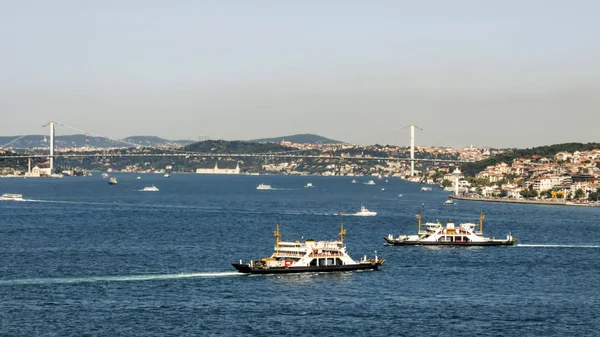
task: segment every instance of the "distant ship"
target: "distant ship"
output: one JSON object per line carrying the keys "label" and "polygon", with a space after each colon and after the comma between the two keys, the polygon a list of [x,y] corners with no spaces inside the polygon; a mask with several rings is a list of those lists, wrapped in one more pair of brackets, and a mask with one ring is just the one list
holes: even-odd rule
{"label": "distant ship", "polygon": [[0,196],[0,200],[9,200],[18,201],[22,201],[24,200],[21,194],[15,194],[5,193]]}
{"label": "distant ship", "polygon": [[305,186],[305,188],[312,188],[313,186],[313,184],[309,182],[309,184],[308,182]]}
{"label": "distant ship", "polygon": [[144,191],[149,192],[147,191],[154,192],[158,192],[159,190],[158,188],[153,185],[145,187],[141,190]]}
{"label": "distant ship", "polygon": [[261,184],[263,183],[259,184],[256,188],[256,189],[261,190],[268,190],[272,189],[271,185]]}
{"label": "distant ship", "polygon": [[370,180],[366,183],[364,184],[371,185],[375,185],[376,183],[372,180]]}
{"label": "distant ship", "polygon": [[432,191],[432,188],[430,187],[421,187],[421,191]]}
{"label": "distant ship", "polygon": [[108,183],[110,185],[116,185],[117,183],[117,179],[114,177],[110,177]]}
{"label": "distant ship", "polygon": [[[452,222],[448,222],[445,227],[439,222],[421,224],[422,218],[420,214],[417,215],[418,223],[418,233],[415,235],[400,235],[395,238],[390,234],[385,239],[389,245],[413,245],[452,246],[509,246],[514,244],[518,240],[509,233],[505,239],[499,239],[484,237],[482,234],[482,222],[485,217],[481,212],[479,224],[471,223],[463,223],[456,225]],[[424,231],[420,228],[424,226]]]}
{"label": "distant ship", "polygon": [[360,216],[375,216],[378,214],[375,212],[369,211],[368,209],[361,205],[361,210],[353,215]]}
{"label": "distant ship", "polygon": [[248,263],[236,263],[232,264],[239,273],[260,274],[304,273],[325,272],[337,272],[363,270],[377,270],[386,261],[377,257],[368,259],[365,255],[360,261],[353,260],[348,254],[343,240],[346,233],[342,224],[339,240],[323,241],[317,241],[308,239],[303,242],[298,241],[290,242],[282,241],[279,231],[279,225],[276,225],[276,230],[274,234],[276,238],[275,247],[275,252],[269,257],[258,260],[253,260]]}

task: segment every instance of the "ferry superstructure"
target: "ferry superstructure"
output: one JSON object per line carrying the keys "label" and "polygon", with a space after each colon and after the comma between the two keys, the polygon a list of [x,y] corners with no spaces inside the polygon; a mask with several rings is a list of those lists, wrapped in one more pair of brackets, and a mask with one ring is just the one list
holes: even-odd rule
{"label": "ferry superstructure", "polygon": [[270,274],[316,272],[333,272],[363,270],[378,270],[385,260],[380,259],[376,256],[372,258],[363,257],[360,261],[356,261],[349,256],[343,240],[346,233],[342,223],[339,239],[330,241],[320,241],[310,240],[290,242],[282,241],[282,237],[279,231],[279,225],[276,225],[276,230],[274,233],[276,240],[273,254],[269,257],[247,263],[240,262],[232,264],[240,273],[263,274]]}
{"label": "ferry superstructure", "polygon": [[483,220],[485,217],[481,212],[478,224],[474,223],[461,223],[457,225],[452,222],[448,222],[445,227],[439,222],[422,224],[422,218],[420,214],[417,215],[418,223],[418,235],[401,235],[395,237],[391,234],[384,238],[388,245],[425,245],[448,246],[509,246],[514,244],[518,240],[509,233],[505,239],[499,239],[484,237],[482,231]]}

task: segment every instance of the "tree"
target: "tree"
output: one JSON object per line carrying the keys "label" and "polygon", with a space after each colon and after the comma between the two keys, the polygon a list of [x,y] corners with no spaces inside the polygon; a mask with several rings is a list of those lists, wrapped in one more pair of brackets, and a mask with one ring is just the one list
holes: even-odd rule
{"label": "tree", "polygon": [[525,198],[531,198],[536,197],[538,196],[538,192],[534,190],[524,190],[519,193]]}
{"label": "tree", "polygon": [[442,187],[444,188],[448,187],[452,185],[452,182],[446,179],[444,179],[441,184]]}
{"label": "tree", "polygon": [[577,189],[575,193],[575,198],[578,199],[583,199],[581,198],[585,197],[585,192],[581,189]]}
{"label": "tree", "polygon": [[590,193],[589,198],[587,198],[591,201],[596,201],[600,200],[600,191],[595,191],[597,192]]}

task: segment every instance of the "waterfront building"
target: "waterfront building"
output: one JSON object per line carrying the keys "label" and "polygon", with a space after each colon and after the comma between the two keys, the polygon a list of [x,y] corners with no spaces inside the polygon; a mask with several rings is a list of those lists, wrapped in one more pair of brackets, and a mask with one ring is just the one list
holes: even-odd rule
{"label": "waterfront building", "polygon": [[197,168],[196,171],[197,174],[238,174],[242,173],[240,167],[238,162],[235,169],[219,168],[217,163],[216,162],[214,168]]}

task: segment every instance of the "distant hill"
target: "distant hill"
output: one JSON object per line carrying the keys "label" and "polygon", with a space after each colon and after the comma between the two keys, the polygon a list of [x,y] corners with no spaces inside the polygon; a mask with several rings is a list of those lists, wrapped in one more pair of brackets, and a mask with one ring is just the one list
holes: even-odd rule
{"label": "distant hill", "polygon": [[199,142],[184,147],[185,151],[204,153],[216,153],[239,154],[257,153],[280,152],[290,151],[295,149],[274,143],[262,143],[247,141],[235,141],[213,140],[209,140],[205,141]]}
{"label": "distant hill", "polygon": [[250,140],[250,142],[269,143],[278,143],[282,141],[287,141],[295,143],[308,144],[341,144],[345,142],[343,142],[326,138],[318,135],[312,134],[298,134],[282,137],[266,138]]}
{"label": "distant hill", "polygon": [[549,158],[554,156],[557,152],[568,152],[572,153],[576,151],[587,151],[596,149],[600,149],[600,143],[564,143],[560,144],[557,144],[524,149],[516,149],[507,151],[484,160],[472,163],[463,164],[460,168],[466,176],[473,176],[482,171],[488,166],[494,165],[497,163],[504,162],[508,164],[512,163],[513,160],[519,158],[530,158],[535,155]]}
{"label": "distant hill", "polygon": [[[115,141],[102,137],[88,136],[86,145],[86,136],[83,134],[77,134],[73,135],[55,136],[55,147],[83,147],[87,145],[90,147],[99,148],[124,147],[132,147],[136,144],[142,146],[151,147],[174,146],[184,146],[195,142],[188,140],[169,140],[153,136],[134,136],[125,138],[123,142]],[[49,137],[46,135],[27,135],[19,138],[21,136],[0,136],[0,146],[6,145],[7,148],[14,148],[27,149],[49,147]]]}

